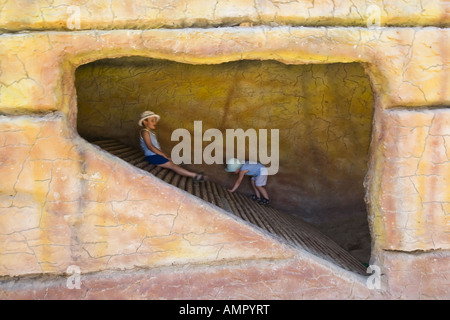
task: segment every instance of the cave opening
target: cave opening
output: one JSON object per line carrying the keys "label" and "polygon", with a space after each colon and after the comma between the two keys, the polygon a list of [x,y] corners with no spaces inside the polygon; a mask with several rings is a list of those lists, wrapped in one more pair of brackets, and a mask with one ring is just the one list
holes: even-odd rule
{"label": "cave opening", "polygon": [[[77,95],[77,130],[81,137],[91,142],[103,138],[114,139],[132,147],[139,148],[137,122],[142,111],[151,110],[162,116],[158,126],[158,138],[164,151],[169,154],[178,141],[171,141],[172,132],[181,127],[193,133],[195,121],[202,121],[203,130],[215,127],[223,132],[227,129],[279,129],[279,169],[277,174],[269,177],[267,187],[274,207],[295,216],[315,226],[362,262],[369,262],[371,241],[366,212],[364,178],[368,170],[368,160],[373,114],[373,95],[369,79],[360,63],[346,63],[295,65],[269,60],[241,60],[212,65],[198,65],[141,57],[123,57],[99,60],[77,67],[75,84]],[[233,184],[235,176],[225,172],[223,165],[184,165],[196,171],[204,171],[212,181],[229,186]],[[249,182],[240,186],[240,192],[253,193]]]}

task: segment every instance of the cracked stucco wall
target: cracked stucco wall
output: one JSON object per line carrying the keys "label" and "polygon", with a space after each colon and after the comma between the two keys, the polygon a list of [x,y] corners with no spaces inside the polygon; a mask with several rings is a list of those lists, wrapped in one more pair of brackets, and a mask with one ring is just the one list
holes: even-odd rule
{"label": "cracked stucco wall", "polygon": [[108,154],[97,155],[94,147],[77,138],[68,129],[63,116],[51,114],[43,117],[20,116],[12,118],[2,116],[0,120],[1,173],[2,177],[0,212],[0,232],[2,244],[0,270],[3,275],[18,275],[32,273],[62,273],[70,264],[76,264],[85,272],[113,269],[127,269],[138,266],[149,266],[209,262],[234,259],[285,258],[292,255],[290,249],[275,245],[264,236],[243,226],[192,196],[184,194],[130,166],[124,166]]}
{"label": "cracked stucco wall", "polygon": [[[207,7],[196,1],[170,1],[172,7],[152,2],[155,7],[147,10],[148,1],[136,1],[132,7],[121,7],[123,2],[109,1],[81,5],[80,29],[68,30],[68,6],[80,4],[74,1],[4,1],[0,2],[0,157],[0,240],[0,267],[2,275],[19,275],[44,272],[62,273],[69,264],[78,264],[87,271],[133,268],[136,262],[146,267],[176,263],[214,264],[224,260],[291,259],[293,253],[257,232],[237,223],[214,209],[204,207],[201,216],[207,221],[181,222],[198,216],[201,204],[190,198],[178,197],[150,217],[157,220],[158,230],[146,224],[144,217],[133,217],[124,207],[145,205],[159,207],[159,200],[145,198],[136,188],[129,192],[120,185],[133,176],[133,186],[147,188],[164,197],[167,187],[125,165],[119,165],[107,155],[97,153],[95,148],[79,140],[76,130],[77,108],[74,81],[75,70],[81,65],[100,59],[134,55],[193,64],[213,64],[241,60],[275,60],[288,64],[361,63],[369,77],[374,97],[374,117],[366,183],[366,195],[373,240],[373,263],[378,264],[387,278],[388,291],[392,297],[448,298],[449,227],[449,113],[450,97],[448,32],[448,3],[444,1],[316,1],[286,1],[218,1]],[[362,285],[348,280],[344,286],[334,287],[333,296],[348,296],[349,288],[359,296],[368,297]],[[381,9],[381,28],[366,28],[367,8],[374,3]],[[316,279],[321,277],[322,267],[310,268]],[[162,239],[166,240],[164,250],[152,251]],[[221,28],[242,23],[248,27]],[[302,261],[310,266],[318,262],[312,259]],[[235,244],[242,237],[246,240],[236,248]],[[307,296],[307,285],[300,290]],[[126,241],[117,240],[119,233]],[[336,277],[347,278],[341,272]],[[181,216],[180,206],[186,210]]]}
{"label": "cracked stucco wall", "polygon": [[410,110],[402,108],[389,110],[383,115],[380,133],[383,137],[382,142],[378,147],[383,157],[382,166],[378,172],[381,186],[379,206],[374,221],[376,242],[389,250],[402,250],[409,251],[437,249],[449,249],[450,205],[450,109],[426,109]]}
{"label": "cracked stucco wall", "polygon": [[427,26],[431,25],[448,26],[449,10],[445,0],[392,0],[388,1],[380,0],[222,0],[211,1],[191,0],[116,1],[112,0],[100,0],[82,3],[73,0],[47,1],[43,0],[33,1],[14,1],[2,0],[0,4],[0,29],[11,30],[32,29],[36,30],[49,29],[68,30],[67,19],[73,15],[77,6],[81,18],[80,29],[143,29],[229,26],[244,23],[275,26],[281,25],[326,26],[344,25],[349,26],[366,26],[368,18],[379,14],[378,23],[384,26]]}

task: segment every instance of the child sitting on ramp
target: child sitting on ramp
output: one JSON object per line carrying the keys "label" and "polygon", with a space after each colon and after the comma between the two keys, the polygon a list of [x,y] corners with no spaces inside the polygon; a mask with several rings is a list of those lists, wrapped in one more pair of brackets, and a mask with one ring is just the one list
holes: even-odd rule
{"label": "child sitting on ramp", "polygon": [[193,178],[193,183],[204,182],[206,178],[203,174],[198,174],[185,169],[173,163],[171,159],[166,154],[162,152],[158,141],[154,131],[159,120],[160,116],[151,111],[146,111],[141,114],[140,120],[138,122],[139,126],[143,127],[140,132],[140,145],[144,153],[146,159],[149,163],[169,169],[174,171],[180,175]]}

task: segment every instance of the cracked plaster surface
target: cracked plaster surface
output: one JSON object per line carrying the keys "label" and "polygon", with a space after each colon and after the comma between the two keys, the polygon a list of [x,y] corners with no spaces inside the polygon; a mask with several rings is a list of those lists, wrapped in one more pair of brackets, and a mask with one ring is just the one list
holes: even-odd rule
{"label": "cracked plaster surface", "polygon": [[426,109],[411,111],[404,109],[391,109],[383,115],[381,132],[383,142],[380,146],[383,159],[382,169],[379,173],[381,188],[379,206],[376,211],[383,214],[375,214],[374,235],[380,245],[389,250],[403,250],[407,251],[449,249],[450,237],[450,217],[449,213],[450,203],[450,160],[449,155],[450,113],[449,109],[426,110]]}
{"label": "cracked plaster surface", "polygon": [[214,1],[186,0],[121,1],[109,0],[86,1],[84,2],[63,0],[57,1],[20,1],[2,0],[0,4],[0,29],[11,31],[30,30],[66,30],[74,27],[68,22],[76,16],[79,20],[77,28],[82,29],[140,29],[230,26],[242,24],[267,25],[275,26],[279,25],[330,26],[365,26],[374,16],[381,26],[412,26],[448,25],[449,7],[445,0],[411,0],[407,1],[397,0],[388,1],[380,0],[249,0],[218,0]]}
{"label": "cracked plaster surface", "polygon": [[210,262],[232,259],[288,258],[294,253],[282,245],[277,246],[265,236],[240,225],[235,221],[189,195],[181,194],[151,177],[145,175],[130,166],[124,167],[109,155],[99,156],[93,146],[83,147],[83,141],[76,140],[64,124],[64,117],[49,115],[35,118],[20,116],[14,119],[3,116],[0,120],[0,171],[2,177],[0,211],[0,270],[3,275],[15,275],[31,273],[62,273],[69,265],[76,264],[85,272],[109,269],[127,269],[139,266]]}
{"label": "cracked plaster surface", "polygon": [[9,281],[5,282],[4,290],[0,292],[0,298],[5,299],[94,299],[186,299],[191,300],[194,296],[198,299],[221,299],[228,300],[231,296],[239,299],[284,299],[386,299],[390,297],[388,293],[368,290],[363,283],[356,278],[342,278],[336,275],[335,271],[322,266],[311,264],[307,257],[302,257],[280,262],[276,261],[253,261],[241,263],[230,263],[221,267],[207,266],[192,266],[180,269],[171,268],[146,270],[135,270],[131,272],[110,272],[82,275],[80,290],[69,290],[65,289],[66,279],[59,277],[53,277],[44,283],[38,283],[28,279],[19,280],[22,286],[33,285],[33,291],[26,291],[14,290],[14,285]]}
{"label": "cracked plaster surface", "polygon": [[427,28],[423,29],[378,29],[374,30],[359,28],[259,28],[227,28],[211,30],[191,30],[107,31],[13,35],[0,37],[1,48],[0,53],[0,109],[10,112],[23,112],[27,109],[40,112],[59,110],[69,113],[69,105],[73,103],[73,71],[78,65],[102,58],[136,55],[196,64],[205,63],[219,63],[244,59],[274,59],[287,64],[353,62],[361,62],[365,65],[375,93],[378,97],[383,108],[393,106],[409,106],[442,105],[449,103],[450,89],[448,78],[449,57],[448,49],[444,44],[448,42],[448,31],[444,29]]}
{"label": "cracked plaster surface", "polygon": [[381,259],[384,261],[383,272],[388,280],[386,285],[390,288],[390,295],[396,299],[411,300],[424,299],[422,300],[442,299],[446,299],[449,295],[448,289],[450,285],[450,271],[448,267],[450,261],[450,257],[447,251],[433,251],[419,254],[417,253],[410,253],[390,251],[385,251],[381,253]]}

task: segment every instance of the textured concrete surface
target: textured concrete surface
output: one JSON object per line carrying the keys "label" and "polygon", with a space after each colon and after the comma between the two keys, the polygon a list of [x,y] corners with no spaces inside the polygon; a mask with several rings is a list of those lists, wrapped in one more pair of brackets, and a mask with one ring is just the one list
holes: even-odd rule
{"label": "textured concrete surface", "polygon": [[300,257],[287,260],[264,260],[224,264],[219,266],[210,264],[197,266],[191,265],[175,268],[139,269],[120,272],[108,271],[90,274],[81,274],[79,289],[68,289],[67,282],[72,283],[71,275],[32,277],[24,277],[20,279],[9,279],[1,282],[0,299],[147,299],[208,299],[237,300],[257,299],[261,300],[288,299],[387,299],[391,297],[384,290],[368,290],[364,278],[355,276],[323,265],[317,265],[305,255]]}
{"label": "textured concrete surface", "polygon": [[[413,0],[404,1],[400,0],[383,1],[379,0],[341,0],[337,1],[321,0],[298,0],[294,1],[280,0],[265,0],[256,2],[252,0],[221,0],[204,2],[200,0],[151,0],[125,1],[99,0],[84,3],[74,0],[61,0],[51,5],[45,0],[35,1],[2,1],[0,9],[0,28],[8,31],[27,30],[64,30],[76,28],[83,29],[139,29],[232,26],[242,24],[268,25],[349,26],[367,26],[369,19],[371,24],[377,23],[383,26],[399,26],[448,25],[449,14],[448,5],[445,0],[431,0],[427,1]],[[80,22],[76,22],[79,15]]]}
{"label": "textured concrete surface", "polygon": [[380,205],[383,211],[383,217],[375,216],[374,226],[378,244],[386,249],[408,251],[442,249],[450,250],[450,217],[449,213],[450,185],[450,142],[449,138],[450,130],[450,109],[424,110],[409,111],[404,109],[387,111],[382,129],[383,141],[381,147],[384,159],[380,175],[383,188],[380,195]]}
{"label": "textured concrete surface", "polygon": [[3,140],[1,174],[3,178],[0,221],[2,242],[0,270],[2,275],[15,275],[53,272],[58,273],[64,272],[69,265],[76,264],[85,272],[109,269],[127,269],[139,266],[196,263],[218,260],[285,258],[293,254],[289,248],[277,245],[269,238],[243,225],[192,196],[179,192],[153,177],[144,175],[134,167],[127,167],[117,163],[117,158],[97,154],[95,148],[82,140],[74,137],[64,128],[64,117],[53,115],[42,117],[21,116],[14,118],[2,117],[0,124]]}

